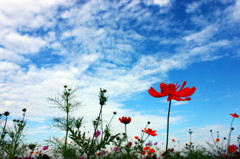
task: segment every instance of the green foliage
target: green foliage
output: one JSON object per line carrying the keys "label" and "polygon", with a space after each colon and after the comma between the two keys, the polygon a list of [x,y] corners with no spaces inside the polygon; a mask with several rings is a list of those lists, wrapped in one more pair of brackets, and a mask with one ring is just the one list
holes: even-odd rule
{"label": "green foliage", "polygon": [[53,126],[59,128],[60,130],[64,130],[66,134],[65,135],[64,145],[62,148],[61,142],[60,144],[59,140],[56,142],[52,142],[59,146],[61,154],[63,155],[64,159],[66,159],[70,154],[68,153],[70,149],[68,146],[68,144],[69,130],[74,119],[70,117],[70,112],[71,112],[79,108],[81,103],[75,100],[76,96],[75,94],[76,90],[77,89],[72,90],[72,89],[65,85],[64,88],[64,90],[62,94],[58,94],[55,98],[49,98],[49,99],[57,108],[66,113],[66,117],[62,117],[54,118],[53,121]]}
{"label": "green foliage", "polygon": [[[4,123],[3,126],[1,124],[0,131],[1,129],[0,134],[0,157],[7,158],[12,158],[17,155],[19,156],[23,156],[26,151],[27,147],[23,142],[24,135],[23,134],[24,129],[26,125],[25,116],[26,109],[25,108],[21,111],[23,111],[23,118],[19,120],[14,119],[13,122],[13,126],[11,127],[8,126],[8,118],[10,114],[9,112],[6,112],[1,115],[1,123]],[[5,119],[4,117],[5,115]]]}

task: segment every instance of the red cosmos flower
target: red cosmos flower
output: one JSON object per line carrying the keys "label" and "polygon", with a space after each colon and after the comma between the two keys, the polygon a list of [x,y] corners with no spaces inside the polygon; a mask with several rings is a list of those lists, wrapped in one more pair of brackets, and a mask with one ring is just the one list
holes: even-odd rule
{"label": "red cosmos flower", "polygon": [[102,154],[99,152],[97,152],[96,155],[99,156]]}
{"label": "red cosmos flower", "polygon": [[150,149],[149,152],[150,153],[155,153],[156,151],[154,149]]}
{"label": "red cosmos flower", "polygon": [[[190,88],[188,87],[184,88],[185,84],[186,86],[186,81],[184,81],[180,89],[179,90],[180,85],[176,84],[169,84],[161,83],[160,86],[161,92],[157,92],[154,88],[151,87],[148,91],[150,95],[157,98],[161,97],[168,96],[167,101],[174,100],[180,101],[184,101],[191,100],[190,96],[195,92],[196,88],[194,87]],[[182,97],[186,97],[187,98],[182,98]]]}
{"label": "red cosmos flower", "polygon": [[140,138],[138,136],[134,136],[134,138],[138,140]]}
{"label": "red cosmos flower", "polygon": [[129,124],[131,122],[131,118],[129,117],[121,117],[123,118],[119,118],[120,122],[125,124]]}
{"label": "red cosmos flower", "polygon": [[221,140],[218,138],[216,138],[216,142],[219,142]]}
{"label": "red cosmos flower", "polygon": [[150,147],[144,147],[145,152],[146,151],[150,149]]}
{"label": "red cosmos flower", "polygon": [[172,148],[168,150],[171,152],[174,152],[174,148]]}
{"label": "red cosmos flower", "polygon": [[233,153],[237,151],[238,147],[234,145],[229,145],[228,148],[229,153]]}
{"label": "red cosmos flower", "polygon": [[175,139],[172,139],[172,142],[175,142]]}
{"label": "red cosmos flower", "polygon": [[230,114],[231,116],[235,118],[239,118],[239,115],[235,113],[234,114]]}
{"label": "red cosmos flower", "polygon": [[146,155],[146,151],[144,151],[140,154],[145,155]]}
{"label": "red cosmos flower", "polygon": [[149,135],[154,136],[158,135],[156,134],[156,130],[152,130],[151,128],[146,129],[146,128],[143,130],[141,131],[144,132]]}

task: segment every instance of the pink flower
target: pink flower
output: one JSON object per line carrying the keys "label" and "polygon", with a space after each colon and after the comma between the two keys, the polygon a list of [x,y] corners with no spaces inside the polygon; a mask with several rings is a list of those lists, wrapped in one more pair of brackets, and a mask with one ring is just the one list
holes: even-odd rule
{"label": "pink flower", "polygon": [[115,151],[119,151],[122,150],[118,147],[114,147],[114,151],[117,152]]}
{"label": "pink flower", "polygon": [[102,132],[98,130],[94,133],[94,137],[98,138],[101,133]]}
{"label": "pink flower", "polygon": [[48,146],[45,146],[41,149],[46,150],[48,149]]}

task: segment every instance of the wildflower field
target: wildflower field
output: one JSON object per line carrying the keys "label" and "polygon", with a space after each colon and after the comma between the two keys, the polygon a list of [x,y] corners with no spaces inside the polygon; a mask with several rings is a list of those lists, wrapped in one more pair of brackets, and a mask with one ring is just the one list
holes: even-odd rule
{"label": "wildflower field", "polygon": [[[160,92],[151,87],[148,92],[151,96],[156,98],[167,97],[168,105],[167,127],[166,134],[166,141],[164,147],[156,142],[151,142],[151,139],[158,135],[156,130],[151,129],[151,121],[146,121],[146,125],[138,132],[140,133],[133,137],[128,136],[128,125],[131,124],[132,118],[127,116],[117,117],[117,112],[113,112],[113,115],[111,119],[107,124],[103,122],[103,111],[108,99],[107,92],[105,89],[100,89],[99,94],[99,114],[92,122],[93,126],[93,130],[91,137],[83,128],[84,124],[83,121],[84,117],[75,118],[70,115],[71,112],[79,108],[80,104],[75,98],[75,90],[65,86],[63,92],[55,98],[49,98],[50,101],[66,114],[65,116],[60,118],[53,118],[53,126],[56,127],[65,132],[65,135],[61,138],[54,137],[46,140],[46,145],[39,145],[36,143],[24,143],[24,129],[27,123],[25,116],[27,112],[26,108],[21,109],[23,114],[22,119],[15,119],[12,121],[13,125],[9,125],[9,117],[11,113],[7,111],[0,114],[0,159],[62,159],[60,158],[68,159],[145,159],[150,158],[155,159],[159,158],[168,159],[240,159],[240,143],[239,138],[231,138],[231,134],[234,129],[233,125],[235,118],[239,118],[239,115],[235,113],[231,114],[226,114],[231,117],[229,132],[229,136],[223,138],[219,138],[219,134],[215,137],[210,129],[212,141],[208,141],[209,147],[206,148],[191,141],[191,137],[193,131],[189,129],[190,140],[182,150],[176,151],[174,146],[169,143],[174,143],[177,141],[169,136],[170,128],[169,122],[171,109],[171,100],[182,101],[187,101],[191,100],[191,95],[195,93],[196,89],[195,87],[186,87],[186,81],[181,85],[160,83]],[[111,122],[118,119],[120,123],[124,124],[124,133],[112,133],[111,128]]]}

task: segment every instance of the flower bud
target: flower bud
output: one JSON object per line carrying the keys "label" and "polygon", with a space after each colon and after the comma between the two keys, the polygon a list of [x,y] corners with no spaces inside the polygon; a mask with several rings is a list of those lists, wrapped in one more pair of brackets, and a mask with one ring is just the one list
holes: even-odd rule
{"label": "flower bud", "polygon": [[7,110],[5,113],[4,111],[4,116],[8,116],[10,114]]}

